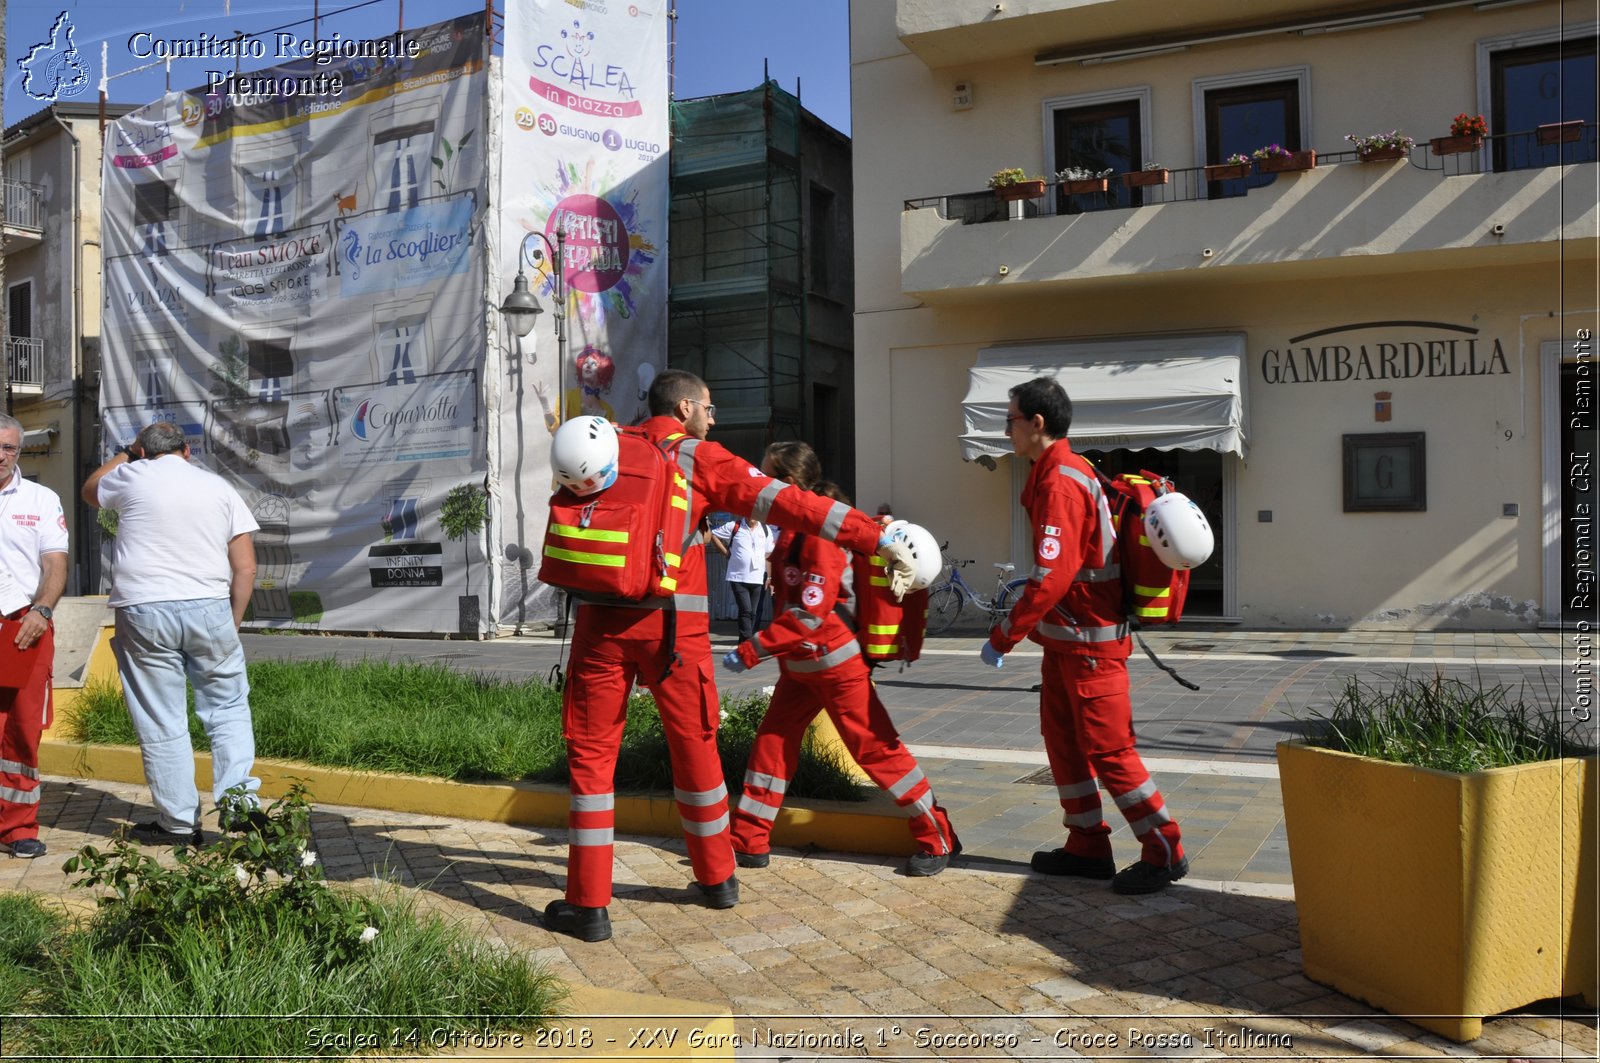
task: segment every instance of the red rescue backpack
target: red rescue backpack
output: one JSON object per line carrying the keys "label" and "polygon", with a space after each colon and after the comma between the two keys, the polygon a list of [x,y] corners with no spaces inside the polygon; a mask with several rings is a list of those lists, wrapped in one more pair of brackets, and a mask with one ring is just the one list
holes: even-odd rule
{"label": "red rescue backpack", "polygon": [[1120,566],[1125,612],[1131,623],[1141,626],[1179,623],[1190,582],[1190,571],[1172,569],[1155,553],[1145,534],[1143,516],[1146,507],[1161,495],[1178,490],[1170,479],[1147,470],[1110,477],[1096,469],[1097,474],[1105,492],[1117,540],[1117,556]]}
{"label": "red rescue backpack", "polygon": [[852,560],[855,589],[855,627],[863,655],[869,662],[918,661],[925,636],[929,595],[926,589],[907,593],[902,601],[897,601],[892,594],[885,560],[877,555],[855,554]]}
{"label": "red rescue backpack", "polygon": [[637,602],[653,598],[670,598],[676,589],[689,507],[688,486],[676,461],[679,448],[693,441],[678,433],[657,444],[637,427],[618,427],[618,477],[612,485],[593,495],[579,496],[563,486],[550,498],[550,510],[538,579],[566,590],[581,600],[602,603],[609,601]]}

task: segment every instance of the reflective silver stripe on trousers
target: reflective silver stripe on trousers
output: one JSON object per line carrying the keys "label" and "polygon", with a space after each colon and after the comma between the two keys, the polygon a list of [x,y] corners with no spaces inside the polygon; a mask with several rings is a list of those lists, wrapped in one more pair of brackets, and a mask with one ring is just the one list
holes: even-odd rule
{"label": "reflective silver stripe on trousers", "polygon": [[674,594],[670,600],[664,597],[654,597],[637,601],[630,601],[621,599],[600,601],[579,601],[580,607],[597,607],[648,610],[666,609],[669,603],[680,613],[709,613],[709,599],[707,595]]}
{"label": "reflective silver stripe on trousers", "polygon": [[790,660],[785,663],[791,672],[807,673],[824,671],[859,655],[860,651],[858,644],[853,640],[817,659],[803,660]]}
{"label": "reflective silver stripe on trousers", "polygon": [[1103,821],[1103,815],[1098,811],[1079,813],[1068,813],[1063,815],[1063,825],[1067,827],[1091,828],[1099,826]]}
{"label": "reflective silver stripe on trousers", "polygon": [[1037,629],[1042,636],[1060,641],[1083,643],[1094,643],[1118,641],[1128,636],[1129,629],[1126,623],[1101,627],[1068,627],[1054,624],[1040,623]]}
{"label": "reflective silver stripe on trousers", "polygon": [[823,522],[819,533],[825,538],[831,541],[836,539],[847,516],[852,509],[841,502],[835,502]]}
{"label": "reflective silver stripe on trousers", "polygon": [[1101,561],[1102,568],[1108,565],[1114,548],[1115,533],[1111,523],[1109,508],[1100,484],[1097,478],[1062,464],[1057,471],[1083,486],[1091,496],[1100,519],[1101,541],[1104,545]]}
{"label": "reflective silver stripe on trousers", "polygon": [[924,780],[925,776],[919,767],[914,767],[888,788],[889,795],[897,800],[913,789],[916,785]]}
{"label": "reflective silver stripe on trousers", "polygon": [[6,772],[18,775],[36,781],[41,777],[37,769],[16,761],[0,759],[0,772]]}
{"label": "reflective silver stripe on trousers", "polygon": [[719,784],[715,789],[707,791],[690,791],[674,788],[674,796],[677,802],[684,805],[694,807],[709,807],[727,799],[727,792],[725,784]]}
{"label": "reflective silver stripe on trousers", "polygon": [[760,491],[752,508],[751,516],[756,520],[764,522],[771,507],[778,494],[789,485],[777,480],[773,480]]}
{"label": "reflective silver stripe on trousers", "polygon": [[18,790],[6,787],[0,787],[0,801],[5,801],[17,804],[30,805],[39,803],[40,795],[38,790],[28,791]]}
{"label": "reflective silver stripe on trousers", "polygon": [[[694,453],[700,441],[691,436],[677,445],[677,464],[685,479],[686,515],[693,512],[693,489],[695,462]],[[686,520],[683,545],[680,555],[687,554],[689,549],[699,540],[699,523]]]}
{"label": "reflective silver stripe on trousers", "polygon": [[1126,809],[1147,800],[1159,791],[1153,779],[1147,778],[1145,783],[1119,795],[1114,795],[1114,800],[1119,809]]}
{"label": "reflective silver stripe on trousers", "polygon": [[773,793],[781,795],[786,793],[787,780],[777,776],[747,770],[744,779],[745,785],[765,789]]}
{"label": "reflective silver stripe on trousers", "polygon": [[1135,837],[1139,837],[1171,821],[1171,815],[1163,808],[1137,821],[1130,822],[1130,829]]}
{"label": "reflective silver stripe on trousers", "polygon": [[1095,779],[1091,779],[1080,782],[1057,786],[1058,796],[1063,800],[1082,798],[1096,795],[1098,791],[1098,786]]}
{"label": "reflective silver stripe on trousers", "polygon": [[742,796],[738,804],[738,808],[741,813],[760,819],[768,821],[775,821],[779,809],[775,807],[756,801],[748,796]]}
{"label": "reflective silver stripe on trousers", "polygon": [[931,791],[906,806],[912,818],[930,814],[935,804],[934,797]]}
{"label": "reflective silver stripe on trousers", "polygon": [[614,810],[615,793],[604,794],[573,794],[570,799],[569,808],[573,812],[600,812]]}
{"label": "reflective silver stripe on trousers", "polygon": [[1074,582],[1087,583],[1094,583],[1115,581],[1120,579],[1120,565],[1115,563],[1105,568],[1084,568],[1075,575]]}
{"label": "reflective silver stripe on trousers", "polygon": [[681,820],[685,833],[701,837],[710,837],[727,831],[730,823],[730,816],[725,813],[714,820],[704,822],[688,819]]}
{"label": "reflective silver stripe on trousers", "polygon": [[569,845],[577,847],[612,846],[614,839],[614,833],[612,828],[577,828],[569,830]]}

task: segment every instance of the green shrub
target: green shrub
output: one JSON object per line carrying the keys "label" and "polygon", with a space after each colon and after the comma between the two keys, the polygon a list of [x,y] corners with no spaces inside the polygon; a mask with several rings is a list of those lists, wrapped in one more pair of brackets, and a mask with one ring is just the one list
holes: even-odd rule
{"label": "green shrub", "polygon": [[1436,674],[1430,678],[1402,675],[1391,689],[1365,683],[1355,676],[1347,677],[1340,695],[1328,713],[1311,711],[1301,723],[1303,737],[1312,744],[1377,759],[1460,773],[1593,753],[1564,730],[1553,698],[1542,705],[1526,696],[1526,688],[1515,694],[1505,685],[1485,686],[1480,679],[1474,684]]}
{"label": "green shrub", "polygon": [[415,895],[390,888],[371,894],[327,885],[310,844],[308,796],[299,786],[268,809],[268,824],[258,832],[225,838],[197,851],[179,850],[166,866],[118,838],[106,852],[87,845],[64,864],[77,886],[99,890],[99,909],[86,927],[63,930],[65,921],[28,896],[0,897],[0,1011],[19,1017],[7,1019],[7,1048],[38,1058],[176,1058],[243,1059],[347,1056],[362,1046],[419,1055],[447,1038],[520,1031],[548,1020],[567,990],[524,956],[482,945],[475,932],[417,912]]}

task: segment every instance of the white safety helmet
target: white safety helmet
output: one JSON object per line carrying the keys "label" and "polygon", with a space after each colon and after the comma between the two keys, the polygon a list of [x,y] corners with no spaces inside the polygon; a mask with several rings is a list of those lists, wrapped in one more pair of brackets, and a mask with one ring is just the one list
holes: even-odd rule
{"label": "white safety helmet", "polygon": [[1200,508],[1187,496],[1179,492],[1168,492],[1157,497],[1144,511],[1143,521],[1146,538],[1161,561],[1174,570],[1188,570],[1203,564],[1211,555],[1215,546],[1214,534]]}
{"label": "white safety helmet", "polygon": [[552,469],[558,481],[579,496],[589,496],[610,487],[616,481],[619,450],[617,433],[614,425],[603,417],[588,415],[569,419],[558,428],[552,441],[551,454]]}
{"label": "white safety helmet", "polygon": [[905,520],[895,520],[885,527],[885,535],[898,539],[908,548],[913,557],[914,572],[910,590],[917,591],[925,589],[934,583],[943,567],[943,561],[939,543],[929,531],[923,527]]}

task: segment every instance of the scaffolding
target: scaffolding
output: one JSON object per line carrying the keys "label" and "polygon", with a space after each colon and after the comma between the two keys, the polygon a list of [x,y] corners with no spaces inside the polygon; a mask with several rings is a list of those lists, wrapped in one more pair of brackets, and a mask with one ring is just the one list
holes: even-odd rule
{"label": "scaffolding", "polygon": [[669,338],[670,365],[697,373],[707,381],[717,405],[717,440],[748,459],[757,462],[769,441],[800,438],[805,419],[808,344],[801,158],[802,111],[799,100],[770,81],[750,91],[672,103]]}

